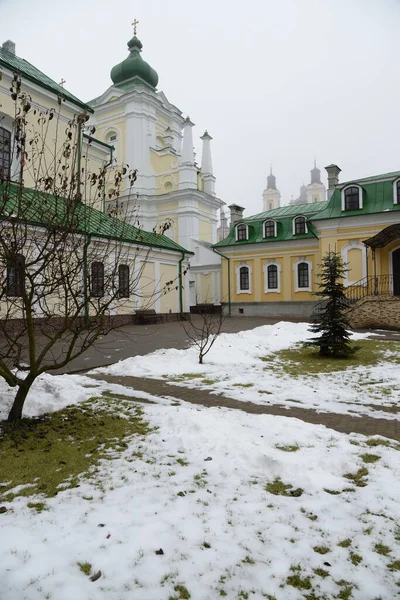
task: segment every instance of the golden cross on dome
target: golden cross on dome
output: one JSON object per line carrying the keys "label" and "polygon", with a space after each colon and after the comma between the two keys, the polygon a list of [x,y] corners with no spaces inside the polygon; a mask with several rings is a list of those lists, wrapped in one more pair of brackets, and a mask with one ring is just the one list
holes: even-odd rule
{"label": "golden cross on dome", "polygon": [[137,30],[137,26],[139,23],[139,21],[135,18],[133,22],[132,21],[132,25],[134,29],[133,31],[135,36],[136,36]]}
{"label": "golden cross on dome", "polygon": [[67,81],[62,78],[59,84],[61,87],[64,87],[64,85],[66,82]]}

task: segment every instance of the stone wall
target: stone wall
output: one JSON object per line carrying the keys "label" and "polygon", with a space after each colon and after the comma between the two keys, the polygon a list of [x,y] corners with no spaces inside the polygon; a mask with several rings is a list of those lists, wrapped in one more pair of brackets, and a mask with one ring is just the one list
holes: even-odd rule
{"label": "stone wall", "polygon": [[400,330],[400,297],[374,296],[366,296],[349,309],[347,313],[352,327],[363,329],[373,328],[396,330]]}
{"label": "stone wall", "polygon": [[[231,304],[231,312],[232,316],[249,316],[256,317],[279,318],[287,318],[291,320],[309,320],[311,316],[313,308],[317,301],[284,301],[282,302],[244,302]],[[228,314],[228,303],[222,303],[224,314]]]}

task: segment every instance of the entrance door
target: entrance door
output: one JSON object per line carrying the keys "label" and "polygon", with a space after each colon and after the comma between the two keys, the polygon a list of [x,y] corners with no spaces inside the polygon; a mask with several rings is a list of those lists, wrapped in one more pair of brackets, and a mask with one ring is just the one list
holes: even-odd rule
{"label": "entrance door", "polygon": [[400,296],[400,248],[392,253],[393,280],[393,295]]}

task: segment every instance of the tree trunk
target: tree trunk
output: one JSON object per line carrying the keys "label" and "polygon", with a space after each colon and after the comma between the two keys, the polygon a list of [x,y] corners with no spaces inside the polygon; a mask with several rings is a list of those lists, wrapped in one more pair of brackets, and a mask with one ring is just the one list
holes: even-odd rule
{"label": "tree trunk", "polygon": [[16,396],[15,396],[13,404],[8,416],[8,422],[13,422],[22,419],[22,413],[25,401],[28,394],[31,386],[34,380],[28,377],[25,380],[23,384],[19,386]]}

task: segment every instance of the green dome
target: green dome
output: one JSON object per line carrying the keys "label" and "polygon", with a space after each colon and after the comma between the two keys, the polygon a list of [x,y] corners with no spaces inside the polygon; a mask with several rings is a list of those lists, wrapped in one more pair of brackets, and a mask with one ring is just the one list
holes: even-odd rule
{"label": "green dome", "polygon": [[138,77],[151,86],[151,87],[156,88],[158,81],[158,74],[148,63],[144,61],[140,55],[142,44],[138,38],[135,36],[128,42],[128,46],[130,54],[125,60],[112,68],[110,76],[115,85],[121,87],[125,87],[131,83],[136,83],[131,79]]}

